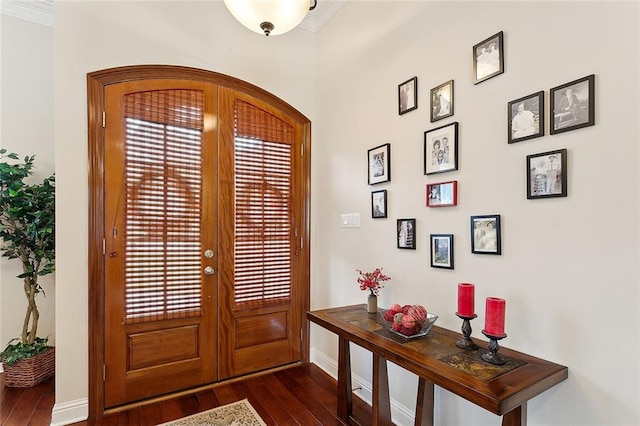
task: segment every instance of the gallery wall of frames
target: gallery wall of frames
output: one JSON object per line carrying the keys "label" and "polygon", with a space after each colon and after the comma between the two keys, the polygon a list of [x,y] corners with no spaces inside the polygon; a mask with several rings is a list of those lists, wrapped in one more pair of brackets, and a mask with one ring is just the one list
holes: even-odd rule
{"label": "gallery wall of frames", "polygon": [[[548,94],[549,136],[595,125],[595,74],[590,74],[548,89],[541,88],[536,92],[524,96],[514,93],[513,99],[505,99],[507,121],[505,150],[510,144],[521,143],[545,136],[545,95]],[[463,124],[454,120],[454,80],[448,80],[428,90],[429,99],[428,103],[430,122],[435,124],[423,132],[423,170],[427,179],[425,195],[425,208],[454,208],[466,200],[458,198],[458,187],[465,184],[456,180],[438,179],[444,173],[458,170],[458,153],[464,149],[464,137],[461,137]],[[522,194],[509,194],[514,197],[525,196],[529,200],[567,197],[567,163],[568,150],[561,147],[551,151],[526,154],[525,165],[526,187]],[[505,34],[501,31],[470,47],[474,86],[505,73]],[[502,255],[500,213],[490,212],[469,217],[470,252],[474,254]],[[387,143],[368,150],[368,185],[382,185],[391,181],[391,144]],[[430,234],[430,266],[434,268],[454,269],[454,235],[444,229],[436,234]],[[398,114],[402,115],[418,110],[418,79],[415,75],[398,85]],[[397,218],[397,249],[416,249],[417,234],[415,218]],[[377,189],[371,192],[371,212],[373,219],[390,219],[387,189]],[[495,114],[504,114],[503,110]]]}

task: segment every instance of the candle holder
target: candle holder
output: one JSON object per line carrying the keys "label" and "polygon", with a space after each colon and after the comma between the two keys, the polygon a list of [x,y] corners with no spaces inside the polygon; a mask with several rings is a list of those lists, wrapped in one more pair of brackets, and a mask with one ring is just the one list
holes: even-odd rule
{"label": "candle holder", "polygon": [[478,349],[478,345],[474,343],[470,337],[472,330],[470,323],[470,320],[474,319],[478,316],[475,314],[472,316],[463,316],[456,312],[456,316],[457,316],[463,320],[463,323],[461,329],[463,336],[461,339],[456,342],[456,346],[462,349],[469,350],[474,350]]}
{"label": "candle holder", "polygon": [[498,353],[499,348],[498,341],[506,337],[506,334],[500,335],[495,335],[487,333],[484,329],[482,332],[489,340],[488,346],[489,352],[482,354],[481,357],[486,362],[496,365],[501,365],[505,364],[504,358],[500,355]]}

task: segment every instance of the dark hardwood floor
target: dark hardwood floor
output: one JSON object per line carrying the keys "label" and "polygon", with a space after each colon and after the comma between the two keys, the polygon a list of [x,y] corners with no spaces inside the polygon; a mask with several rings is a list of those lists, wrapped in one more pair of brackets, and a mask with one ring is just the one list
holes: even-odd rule
{"label": "dark hardwood floor", "polygon": [[[73,424],[75,426],[152,426],[246,398],[268,425],[345,425],[336,415],[336,381],[314,364],[309,364],[290,368],[225,384],[216,385],[212,388],[195,393],[111,414],[95,421],[85,421]],[[5,387],[0,373],[0,426],[49,426],[51,421],[51,413],[54,403],[54,387],[53,379],[30,389],[11,388]],[[354,395],[353,402],[354,414],[365,424],[371,424],[371,407]]]}

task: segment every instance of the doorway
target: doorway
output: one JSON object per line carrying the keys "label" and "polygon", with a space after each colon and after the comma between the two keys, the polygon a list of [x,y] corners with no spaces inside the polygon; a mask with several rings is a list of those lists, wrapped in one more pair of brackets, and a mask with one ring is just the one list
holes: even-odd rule
{"label": "doorway", "polygon": [[90,229],[90,415],[95,416],[123,405],[280,366],[308,361],[308,333],[304,316],[309,306],[308,193],[310,174],[310,122],[285,102],[250,84],[220,74],[189,68],[165,66],[138,66],[89,73]]}

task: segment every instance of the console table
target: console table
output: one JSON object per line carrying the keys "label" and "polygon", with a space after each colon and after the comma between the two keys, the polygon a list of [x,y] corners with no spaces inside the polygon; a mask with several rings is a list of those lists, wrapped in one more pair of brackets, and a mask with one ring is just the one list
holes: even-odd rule
{"label": "console table", "polygon": [[462,335],[434,325],[426,336],[408,339],[388,331],[386,321],[378,314],[368,314],[363,305],[348,306],[307,312],[307,316],[310,321],[338,335],[338,415],[349,424],[361,424],[353,417],[349,343],[352,342],[372,352],[373,356],[372,395],[372,425],[392,425],[386,360],[390,361],[415,374],[419,377],[415,424],[422,426],[433,425],[434,385],[439,386],[497,415],[502,416],[502,426],[526,426],[527,401],[569,377],[567,367],[502,347],[498,350],[507,363],[503,365],[494,365],[481,360],[480,355],[486,352],[486,342],[476,341],[482,348],[470,351],[458,348],[455,343]]}

